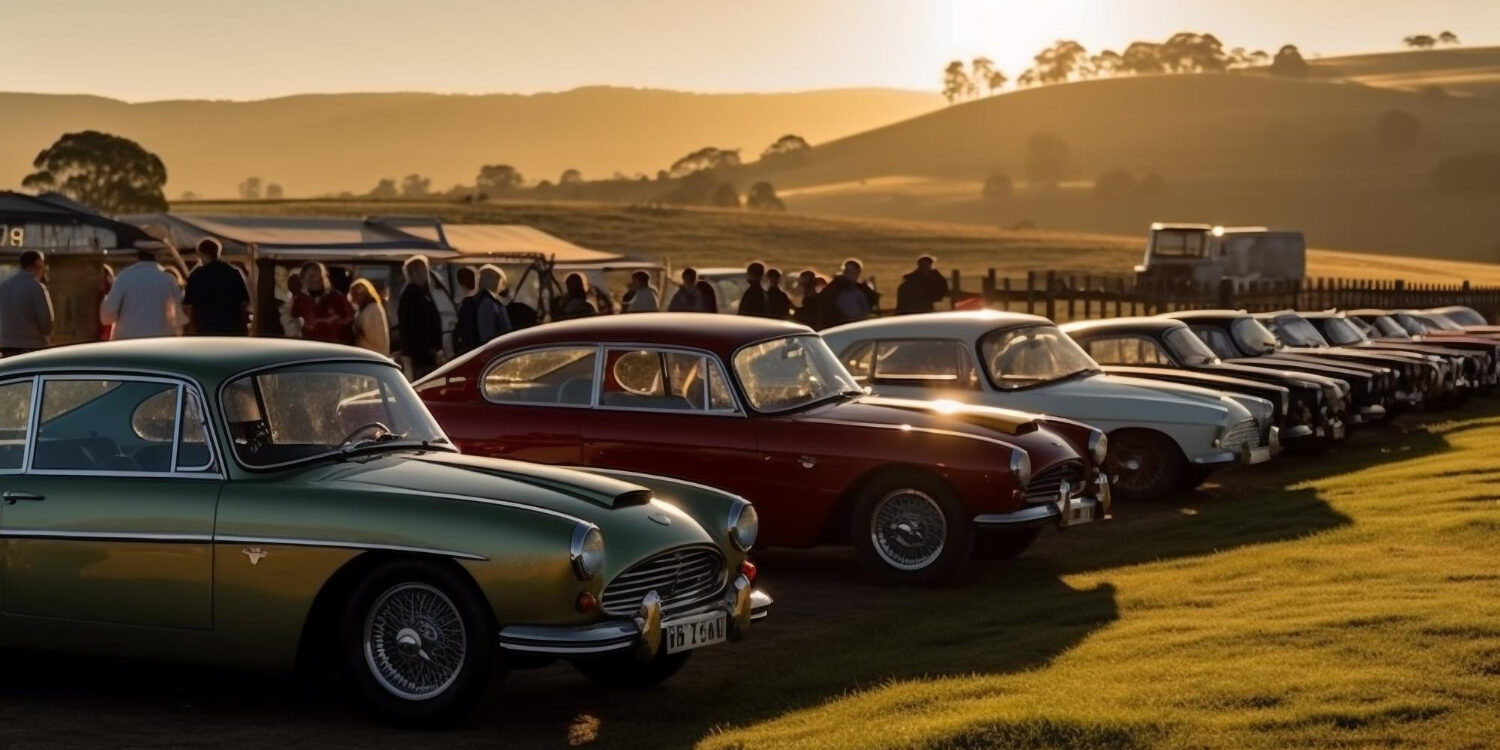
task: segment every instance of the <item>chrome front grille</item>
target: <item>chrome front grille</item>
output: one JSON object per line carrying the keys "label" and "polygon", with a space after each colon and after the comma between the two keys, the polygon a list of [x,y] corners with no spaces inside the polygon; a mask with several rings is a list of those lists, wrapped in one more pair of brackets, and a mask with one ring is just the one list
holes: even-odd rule
{"label": "chrome front grille", "polygon": [[1070,488],[1070,496],[1077,496],[1083,489],[1085,481],[1083,464],[1081,460],[1071,459],[1049,468],[1033,477],[1025,492],[1025,502],[1032,503],[1057,502],[1059,495],[1059,491],[1062,483],[1067,482]]}
{"label": "chrome front grille", "polygon": [[1237,451],[1244,447],[1255,447],[1261,444],[1260,430],[1254,418],[1238,422],[1229,429],[1223,439],[1222,443],[1224,450]]}
{"label": "chrome front grille", "polygon": [[642,561],[614,578],[602,592],[601,607],[605,613],[613,615],[634,615],[646,594],[654,590],[661,599],[663,613],[669,613],[696,605],[718,594],[726,580],[723,555],[713,545],[694,545],[675,548]]}

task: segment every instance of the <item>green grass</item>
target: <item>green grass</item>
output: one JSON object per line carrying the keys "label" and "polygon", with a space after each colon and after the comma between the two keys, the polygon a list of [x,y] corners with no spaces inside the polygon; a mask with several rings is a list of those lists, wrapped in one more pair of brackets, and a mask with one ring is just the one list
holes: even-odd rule
{"label": "green grass", "polygon": [[[1398,433],[1367,434],[1326,460],[1278,462],[1268,470],[1233,474],[1233,485],[1164,509],[1120,508],[1120,521],[1107,528],[1078,529],[1011,566],[987,572],[979,585],[945,593],[917,595],[895,612],[859,618],[816,640],[822,645],[771,665],[788,710],[725,728],[701,741],[702,747],[919,748],[1073,748],[1492,747],[1500,736],[1500,506],[1497,407],[1492,401],[1476,417]],[[810,684],[842,681],[850,688],[799,706]]]}

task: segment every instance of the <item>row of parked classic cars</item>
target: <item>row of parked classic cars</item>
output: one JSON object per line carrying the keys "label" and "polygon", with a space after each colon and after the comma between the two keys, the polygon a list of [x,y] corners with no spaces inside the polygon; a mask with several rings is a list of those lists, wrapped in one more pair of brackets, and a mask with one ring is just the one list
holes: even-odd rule
{"label": "row of parked classic cars", "polygon": [[597,683],[643,687],[669,678],[700,648],[742,638],[772,608],[749,555],[753,546],[851,545],[874,574],[897,582],[930,583],[951,579],[976,556],[1015,557],[1044,530],[1109,519],[1114,506],[1166,497],[1222,467],[1326,450],[1359,426],[1386,422],[1405,409],[1454,407],[1500,378],[1500,330],[1466,307],[1420,312],[1196,312],[1056,325],[1042,317],[990,311],[922,314],[866,321],[818,333],[791,323],[749,318],[665,313],[585,319],[515,331],[409,385],[390,360],[352,347],[269,339],[149,339],[74,346],[0,359],[0,634],[7,645],[276,668],[303,664],[336,666],[380,717],[403,724],[450,724],[472,710],[495,671],[566,661]]}

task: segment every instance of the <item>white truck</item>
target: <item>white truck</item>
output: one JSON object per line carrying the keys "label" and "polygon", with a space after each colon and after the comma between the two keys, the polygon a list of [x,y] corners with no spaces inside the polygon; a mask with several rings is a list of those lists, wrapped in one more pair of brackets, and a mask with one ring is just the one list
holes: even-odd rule
{"label": "white truck", "polygon": [[1263,227],[1224,227],[1205,224],[1157,223],[1151,226],[1143,264],[1135,267],[1138,280],[1189,281],[1212,284],[1226,278],[1238,282],[1269,281],[1299,281],[1306,276],[1306,240],[1300,231],[1274,230]]}

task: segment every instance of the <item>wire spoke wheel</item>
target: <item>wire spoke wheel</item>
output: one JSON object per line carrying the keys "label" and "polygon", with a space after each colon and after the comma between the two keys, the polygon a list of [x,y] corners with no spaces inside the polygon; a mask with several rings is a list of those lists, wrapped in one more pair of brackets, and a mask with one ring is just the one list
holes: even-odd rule
{"label": "wire spoke wheel", "polygon": [[1159,486],[1162,482],[1171,458],[1165,454],[1159,442],[1134,433],[1123,433],[1118,437],[1112,437],[1110,444],[1110,463],[1117,477],[1116,486],[1129,491],[1146,491]]}
{"label": "wire spoke wheel", "polygon": [[874,509],[870,532],[875,552],[885,563],[898,570],[907,571],[921,570],[933,564],[943,552],[947,534],[946,519],[940,505],[929,495],[913,488],[901,488],[888,493],[879,499]]}
{"label": "wire spoke wheel", "polygon": [[440,590],[428,584],[411,582],[393,586],[376,599],[368,611],[363,628],[363,649],[367,666],[378,684],[393,696],[412,701],[422,701],[441,695],[458,679],[467,655],[467,634],[463,618],[454,602]]}

